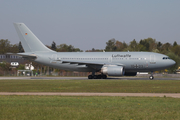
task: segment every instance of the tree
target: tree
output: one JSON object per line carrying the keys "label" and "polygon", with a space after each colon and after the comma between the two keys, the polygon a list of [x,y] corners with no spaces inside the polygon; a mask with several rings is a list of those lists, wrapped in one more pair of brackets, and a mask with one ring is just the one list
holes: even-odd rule
{"label": "tree", "polygon": [[14,44],[10,44],[9,51],[11,53],[18,53],[19,52],[18,45],[16,44],[12,45]]}
{"label": "tree", "polygon": [[149,46],[150,46],[146,39],[142,40],[142,38],[139,43],[141,45],[142,45],[141,51],[149,51]]}
{"label": "tree", "polygon": [[140,44],[138,44],[137,47],[138,50],[136,51],[146,51],[146,47],[144,45]]}
{"label": "tree", "polygon": [[7,71],[11,70],[10,65],[9,63],[5,62],[1,62],[0,65],[0,69],[4,70],[2,71]]}
{"label": "tree", "polygon": [[171,44],[167,42],[168,43],[163,44],[161,50],[162,55],[163,54],[168,54],[166,53],[170,52],[172,45]]}
{"label": "tree", "polygon": [[162,45],[162,44],[163,43],[159,42],[157,44],[157,48],[160,52]]}
{"label": "tree", "polygon": [[105,51],[115,51],[116,50],[115,41],[117,41],[113,38],[114,39],[110,39],[107,43],[106,41],[106,46]]}
{"label": "tree", "polygon": [[55,51],[56,51],[57,47],[56,48],[56,43],[53,41],[51,45],[51,49]]}
{"label": "tree", "polygon": [[177,45],[173,46],[171,50],[172,50],[172,52],[179,56],[180,56],[180,45]]}
{"label": "tree", "polygon": [[116,50],[119,51],[123,51],[124,47],[123,43],[119,41],[116,41],[115,46],[116,46]]}
{"label": "tree", "polygon": [[176,41],[173,43],[173,47],[177,46],[178,45]]}
{"label": "tree", "polygon": [[5,39],[1,39],[0,42],[0,46],[1,50],[0,48],[0,54],[4,54],[8,52],[10,52],[10,41],[7,40],[9,39],[3,40]]}
{"label": "tree", "polygon": [[57,51],[60,52],[68,52],[68,45],[64,44],[61,44],[57,46]]}
{"label": "tree", "polygon": [[18,45],[16,44],[12,45],[14,44],[10,44],[10,41],[8,39],[4,40],[6,39],[1,39],[0,42],[0,46],[1,50],[0,48],[0,54],[4,54],[9,52],[12,53],[18,53],[19,52]]}
{"label": "tree", "polygon": [[83,51],[78,48],[73,48],[75,47],[71,45],[61,44],[59,46],[58,44],[56,51],[61,52],[78,52],[78,51],[80,52]]}
{"label": "tree", "polygon": [[103,50],[99,49],[92,48],[92,50],[86,50],[86,52],[103,52]]}
{"label": "tree", "polygon": [[123,40],[123,43],[124,49],[128,47],[128,46]]}
{"label": "tree", "polygon": [[141,51],[155,51],[153,50],[157,49],[157,44],[155,39],[151,38],[147,38],[147,39],[140,40],[139,44],[143,45],[144,47],[143,46]]}
{"label": "tree", "polygon": [[129,46],[131,51],[137,51],[138,50],[137,45],[138,47],[138,44],[135,39],[132,41],[131,41]]}
{"label": "tree", "polygon": [[20,64],[17,69],[20,70],[25,70],[25,65],[24,64]]}
{"label": "tree", "polygon": [[20,41],[18,45],[19,53],[23,53],[24,51],[24,50],[22,46],[21,41]]}
{"label": "tree", "polygon": [[157,47],[156,39],[150,38],[146,38],[148,39],[144,39],[148,44],[149,42],[149,47],[148,51],[152,51],[158,48]]}

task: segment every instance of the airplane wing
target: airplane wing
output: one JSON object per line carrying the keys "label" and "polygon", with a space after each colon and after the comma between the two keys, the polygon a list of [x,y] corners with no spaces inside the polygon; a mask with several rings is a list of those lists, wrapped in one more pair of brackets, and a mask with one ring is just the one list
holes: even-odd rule
{"label": "airplane wing", "polygon": [[95,62],[97,63],[93,62],[89,62],[91,61],[87,62],[75,61],[62,61],[62,63],[68,63],[72,64],[85,65],[104,65],[106,63],[99,63]]}
{"label": "airplane wing", "polygon": [[79,65],[93,65],[102,66],[107,65],[111,65],[124,66],[123,64],[115,63],[111,64],[113,63],[103,62],[99,62],[89,61],[83,62],[85,61],[72,61],[60,60],[56,60],[54,61],[58,61],[62,63],[76,64]]}

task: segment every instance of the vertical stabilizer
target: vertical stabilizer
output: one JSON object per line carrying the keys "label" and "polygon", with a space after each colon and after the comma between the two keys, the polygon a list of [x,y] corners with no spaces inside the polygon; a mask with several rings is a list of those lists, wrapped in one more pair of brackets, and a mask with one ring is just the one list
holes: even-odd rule
{"label": "vertical stabilizer", "polygon": [[39,51],[46,52],[55,52],[51,50],[44,45],[31,31],[24,23],[14,23],[15,28],[17,32],[23,47],[26,53],[27,52],[41,52]]}

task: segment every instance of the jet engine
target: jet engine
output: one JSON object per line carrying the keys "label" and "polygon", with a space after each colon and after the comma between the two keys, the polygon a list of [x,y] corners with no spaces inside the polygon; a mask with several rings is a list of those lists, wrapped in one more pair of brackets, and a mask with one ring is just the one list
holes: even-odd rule
{"label": "jet engine", "polygon": [[123,76],[125,72],[124,68],[121,66],[104,66],[103,68],[102,66],[101,73],[102,73],[109,76]]}

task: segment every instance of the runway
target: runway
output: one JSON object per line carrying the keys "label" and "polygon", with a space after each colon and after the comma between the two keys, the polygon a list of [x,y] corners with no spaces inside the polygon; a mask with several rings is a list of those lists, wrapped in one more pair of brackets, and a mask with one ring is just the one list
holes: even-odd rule
{"label": "runway", "polygon": [[180,98],[180,93],[65,93],[61,92],[63,93],[59,92],[0,92],[0,95],[28,95],[43,96],[117,96],[126,97],[128,96],[131,97],[129,96],[134,97],[165,97]]}
{"label": "runway", "polygon": [[[89,79],[86,77],[0,77],[0,80],[149,80],[149,78],[147,77],[109,77],[106,79]],[[176,77],[155,77],[154,80],[180,80],[180,78]]]}

